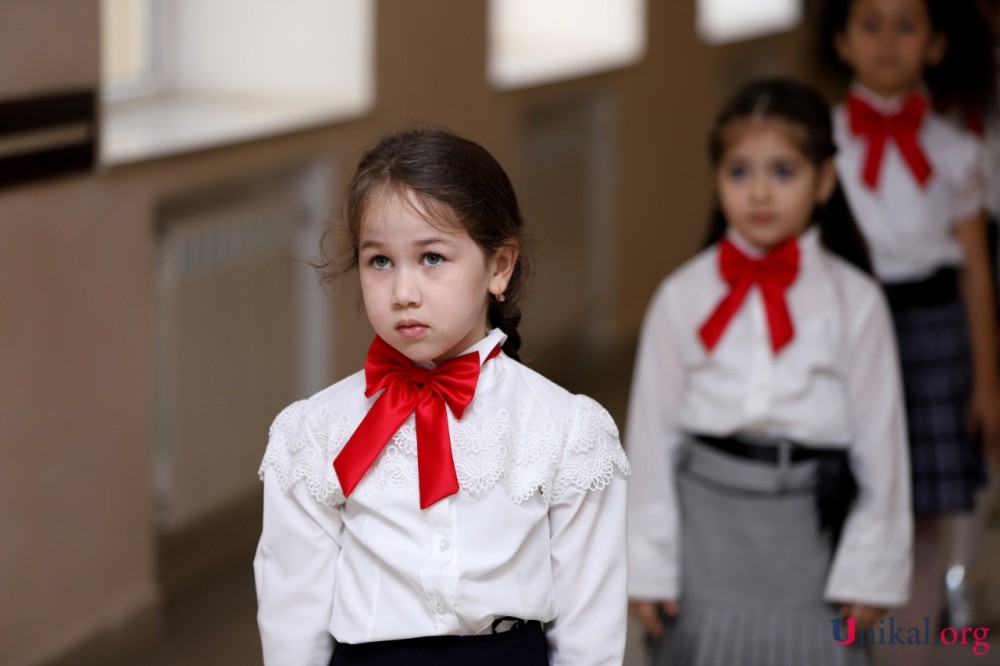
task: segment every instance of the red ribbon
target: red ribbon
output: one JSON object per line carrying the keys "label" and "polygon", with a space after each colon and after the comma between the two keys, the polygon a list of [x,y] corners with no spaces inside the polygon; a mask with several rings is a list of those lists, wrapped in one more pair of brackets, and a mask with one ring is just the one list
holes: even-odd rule
{"label": "red ribbon", "polygon": [[739,309],[751,287],[756,284],[761,291],[768,321],[772,348],[775,354],[794,338],[794,329],[784,296],[786,290],[794,281],[798,272],[799,251],[796,239],[791,239],[778,246],[760,259],[753,259],[744,254],[725,237],[719,244],[718,261],[720,275],[731,288],[699,330],[699,335],[706,348],[710,353],[723,334],[730,321]]}
{"label": "red ribbon", "polygon": [[907,99],[903,107],[898,113],[891,115],[882,114],[859,97],[851,95],[848,100],[848,110],[850,126],[852,133],[863,136],[869,141],[862,174],[865,184],[872,189],[876,188],[879,180],[881,164],[886,144],[890,138],[896,142],[901,153],[921,187],[925,186],[933,171],[932,167],[918,141],[918,133],[922,123],[927,104],[922,96],[914,94]]}
{"label": "red ribbon", "polygon": [[[369,398],[384,389],[333,463],[345,496],[350,495],[394,434],[412,413],[416,412],[417,453],[421,509],[425,509],[441,499],[456,493],[459,487],[452,454],[446,404],[458,420],[473,398],[481,368],[479,352],[473,352],[451,359],[432,369],[421,368],[376,335],[369,349],[365,364],[366,386],[365,396]],[[501,352],[497,346],[486,359],[492,358]]]}

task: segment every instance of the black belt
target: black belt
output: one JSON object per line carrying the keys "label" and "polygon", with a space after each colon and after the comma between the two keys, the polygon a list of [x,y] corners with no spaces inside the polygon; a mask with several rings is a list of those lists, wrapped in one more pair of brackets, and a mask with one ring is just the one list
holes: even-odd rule
{"label": "black belt", "polygon": [[[541,623],[537,620],[522,621],[520,625],[503,632],[486,634],[427,636],[352,644],[337,642],[329,666],[349,666],[365,664],[408,664],[412,663],[459,664],[480,663],[474,657],[479,653],[497,654],[498,646],[508,645],[501,654],[516,653],[520,657],[528,657],[527,664],[543,663],[547,653],[545,636]],[[524,659],[510,661],[505,663],[525,663]]]}
{"label": "black belt", "polygon": [[[751,460],[766,462],[776,464],[780,463],[780,448],[776,439],[775,444],[764,444],[754,443],[738,437],[720,437],[698,434],[692,435],[699,441],[713,448],[735,456]],[[807,447],[791,441],[790,462],[798,462],[818,458],[824,456],[827,450]]]}
{"label": "black belt", "polygon": [[755,443],[740,437],[720,437],[698,434],[691,434],[696,440],[710,447],[745,459],[778,464],[780,460],[782,441],[788,441],[791,445],[789,456],[791,463],[818,458],[816,498],[820,530],[831,530],[834,545],[838,541],[843,524],[858,491],[857,485],[851,469],[848,451],[844,449],[807,447],[788,440],[775,440],[770,444]]}
{"label": "black belt", "polygon": [[902,310],[931,305],[941,305],[953,302],[959,298],[958,277],[956,269],[949,267],[943,267],[927,278],[911,282],[893,283],[883,283],[883,288],[890,305],[894,310]]}

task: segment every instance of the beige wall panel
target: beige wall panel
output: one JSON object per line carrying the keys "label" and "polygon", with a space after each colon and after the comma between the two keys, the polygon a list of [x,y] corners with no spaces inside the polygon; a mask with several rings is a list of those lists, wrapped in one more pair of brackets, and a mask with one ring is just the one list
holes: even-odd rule
{"label": "beige wall panel", "polygon": [[5,535],[0,551],[0,663],[13,663],[109,621],[108,614],[136,611],[125,602],[152,603],[153,535],[150,522],[150,356],[149,241],[144,223],[144,202],[141,191],[116,191],[101,179],[81,178],[20,190],[0,197],[0,369],[0,524]]}
{"label": "beige wall panel", "polygon": [[[0,664],[37,664],[40,654],[73,648],[116,623],[124,624],[158,602],[152,480],[154,349],[153,253],[156,207],[184,192],[320,158],[329,160],[336,175],[328,193],[338,213],[344,184],[361,152],[386,131],[414,121],[447,126],[482,143],[504,163],[523,199],[532,201],[533,222],[552,229],[585,212],[571,190],[587,180],[580,165],[569,162],[565,172],[544,171],[525,161],[525,118],[533,111],[597,93],[611,103],[613,275],[597,276],[617,285],[608,308],[612,345],[628,348],[657,281],[697,249],[704,234],[711,197],[711,179],[705,154],[706,132],[720,102],[737,79],[751,72],[777,72],[795,61],[800,42],[794,36],[714,50],[700,43],[694,32],[694,2],[648,2],[649,36],[646,57],[634,67],[556,84],[505,92],[493,90],[486,80],[486,0],[378,0],[377,100],[369,118],[0,192],[0,461],[0,527],[15,536],[0,547]],[[98,77],[98,0],[0,0],[0,98],[95,83]],[[349,274],[329,287],[336,345],[331,354],[330,375],[338,379],[360,368],[372,334],[359,299],[356,276]],[[588,270],[582,250],[549,239],[539,249],[540,271],[559,292],[572,288]],[[538,353],[559,342],[580,308],[575,300],[551,327],[533,312],[560,294],[541,292],[526,328]],[[254,455],[214,450],[203,462],[223,460],[248,468],[262,447],[272,413],[254,413],[239,434]],[[216,333],[213,292],[208,290],[189,300],[190,316]],[[259,290],[279,319],[292,307],[271,289],[249,277],[233,288]],[[301,397],[284,383],[251,400],[275,406]],[[254,320],[260,331],[252,347],[280,344],[284,334]],[[288,359],[278,352],[259,368],[279,376]],[[242,376],[228,365],[219,380],[238,381]],[[211,433],[203,414],[191,428]],[[225,496],[255,487],[249,478]],[[203,495],[199,507],[226,500]],[[215,339],[205,353],[221,347]]]}
{"label": "beige wall panel", "polygon": [[74,88],[96,88],[100,80],[99,8],[100,0],[1,0],[0,5],[0,84],[0,98],[14,98]]}

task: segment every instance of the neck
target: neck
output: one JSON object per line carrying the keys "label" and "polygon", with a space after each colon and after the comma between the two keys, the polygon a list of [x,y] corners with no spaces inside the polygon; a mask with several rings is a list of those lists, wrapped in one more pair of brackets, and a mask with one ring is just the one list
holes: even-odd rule
{"label": "neck", "polygon": [[753,242],[748,239],[733,227],[729,227],[727,234],[728,239],[740,250],[745,254],[754,258],[760,258],[765,256],[775,249],[797,237],[791,237],[783,239],[770,246],[762,246]]}
{"label": "neck", "polygon": [[854,83],[852,87],[853,92],[860,94],[860,96],[882,104],[892,104],[908,97],[913,94],[924,94],[924,88],[922,82],[918,80],[911,85],[894,88],[887,88],[874,85],[870,85],[859,80]]}

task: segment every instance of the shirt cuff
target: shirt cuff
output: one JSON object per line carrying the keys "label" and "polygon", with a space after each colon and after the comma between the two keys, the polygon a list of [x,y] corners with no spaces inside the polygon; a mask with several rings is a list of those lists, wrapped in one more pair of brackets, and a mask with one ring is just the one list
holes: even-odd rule
{"label": "shirt cuff", "polygon": [[833,603],[860,603],[883,607],[898,607],[903,605],[909,600],[912,560],[909,552],[878,556],[870,552],[859,550],[844,551],[840,549],[837,553],[828,579],[824,596],[827,601]]}

